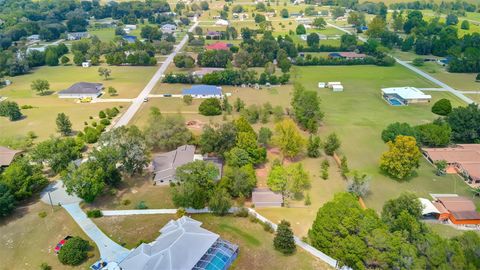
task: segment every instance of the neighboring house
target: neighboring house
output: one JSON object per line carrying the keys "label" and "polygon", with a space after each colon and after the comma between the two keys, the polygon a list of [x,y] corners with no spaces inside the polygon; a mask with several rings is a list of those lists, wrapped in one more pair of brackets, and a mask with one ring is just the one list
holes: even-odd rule
{"label": "neighboring house", "polygon": [[72,32],[67,34],[67,40],[71,40],[69,41],[75,40],[79,40],[83,38],[87,38],[89,37],[89,33],[87,32]]}
{"label": "neighboring house", "polygon": [[6,147],[0,146],[0,168],[3,167],[8,167],[13,161],[22,151],[18,150],[14,150]]}
{"label": "neighboring house", "polygon": [[392,105],[396,105],[396,102],[400,102],[402,106],[403,105],[407,105],[413,103],[426,103],[431,101],[431,95],[427,95],[418,89],[413,87],[394,87],[392,88],[382,88],[381,91],[383,98],[388,101]]}
{"label": "neighboring house", "polygon": [[160,269],[164,270],[217,269],[223,270],[227,269],[238,256],[238,246],[220,238],[218,234],[209,231],[201,227],[202,223],[186,216],[184,216],[176,220],[170,220],[160,231],[160,236],[154,241],[150,243],[143,243],[139,246],[131,251],[127,257],[118,264],[124,270],[141,270]]}
{"label": "neighboring house", "polygon": [[353,52],[333,52],[328,55],[329,58],[339,58],[351,60],[354,59],[363,59],[367,57],[367,55],[365,54],[361,54]]}
{"label": "neighboring house", "polygon": [[229,44],[222,42],[216,42],[216,43],[204,46],[208,50],[229,50],[229,49],[232,45],[233,44]]}
{"label": "neighboring house", "polygon": [[226,20],[222,19],[219,19],[214,23],[218,26],[228,26],[229,24],[230,23]]}
{"label": "neighboring house", "polygon": [[252,202],[255,206],[256,208],[261,207],[281,207],[283,203],[283,198],[281,194],[275,193],[269,189],[267,188],[255,188],[252,193]]}
{"label": "neighboring house", "polygon": [[424,156],[432,163],[439,161],[446,161],[447,164],[446,173],[457,173],[466,179],[470,184],[480,184],[480,144],[459,144],[454,147],[440,148],[423,148],[422,151]]}
{"label": "neighboring house", "polygon": [[40,36],[37,34],[33,34],[35,35],[31,35],[26,38],[28,40],[26,41],[33,42],[40,41]]}
{"label": "neighboring house", "polygon": [[215,72],[222,71],[225,69],[223,68],[202,68],[199,70],[195,70],[197,71],[192,72],[192,75],[197,76],[195,77],[201,78],[205,75]]}
{"label": "neighboring house", "polygon": [[165,24],[161,26],[161,30],[163,33],[167,33],[171,34],[173,33],[177,30],[177,26],[173,24]]}
{"label": "neighboring house", "polygon": [[195,159],[195,146],[191,145],[184,145],[179,147],[175,150],[165,153],[155,155],[152,162],[154,175],[153,180],[156,185],[168,184],[173,181],[174,181],[175,177],[176,169],[181,166],[194,161]]}
{"label": "neighboring house", "polygon": [[123,27],[126,29],[132,30],[136,30],[137,28],[137,26],[132,24],[127,24]]}
{"label": "neighboring house", "polygon": [[129,43],[135,43],[137,39],[137,37],[136,36],[128,35],[124,35],[122,38]]}
{"label": "neighboring house", "polygon": [[311,25],[313,22],[313,20],[309,18],[297,18],[295,19],[298,24]]}
{"label": "neighboring house", "polygon": [[101,95],[103,87],[103,85],[99,83],[78,82],[80,83],[76,83],[67,89],[59,92],[58,94],[59,98],[85,98],[89,97],[91,98],[95,98]]}
{"label": "neighboring house", "polygon": [[208,31],[206,35],[205,34],[206,39],[220,39],[221,37],[221,33],[218,31]]}
{"label": "neighboring house", "polygon": [[222,88],[220,87],[209,85],[194,85],[189,89],[183,89],[182,91],[182,95],[189,95],[193,97],[194,98],[222,98],[223,96],[222,92]]}
{"label": "neighboring house", "polygon": [[290,13],[290,17],[294,17],[297,18],[302,17],[302,14],[300,13]]}
{"label": "neighboring house", "polygon": [[458,225],[480,225],[480,214],[476,211],[476,207],[474,203],[470,200],[464,197],[458,196],[445,196],[439,195],[435,197],[437,203],[441,204],[448,212],[448,218],[453,224]]}

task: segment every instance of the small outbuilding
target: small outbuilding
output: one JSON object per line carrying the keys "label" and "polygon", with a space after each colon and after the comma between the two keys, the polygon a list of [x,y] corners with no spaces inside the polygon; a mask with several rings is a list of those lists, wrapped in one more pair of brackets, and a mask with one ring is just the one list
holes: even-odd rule
{"label": "small outbuilding", "polygon": [[206,85],[194,85],[189,89],[183,89],[182,94],[183,95],[189,95],[193,97],[194,98],[222,98],[223,96],[222,92],[222,88],[218,86]]}
{"label": "small outbuilding", "polygon": [[76,83],[67,89],[59,92],[58,94],[59,98],[96,98],[101,95],[103,87],[103,84],[99,83],[78,82],[80,83]]}
{"label": "small outbuilding", "polygon": [[229,24],[230,23],[226,20],[222,19],[219,19],[214,23],[218,26],[228,26]]}
{"label": "small outbuilding", "polygon": [[82,67],[85,68],[91,67],[91,62],[89,59],[88,61],[82,62]]}
{"label": "small outbuilding", "polygon": [[256,208],[261,207],[282,207],[283,203],[283,197],[280,193],[275,193],[268,188],[255,188],[252,193],[252,202],[255,206]]}
{"label": "small outbuilding", "polygon": [[339,84],[334,84],[336,85],[332,85],[331,87],[334,93],[335,92],[342,92],[344,89],[343,85]]}
{"label": "small outbuilding", "polygon": [[325,88],[326,87],[326,83],[324,82],[319,82],[318,85],[319,88]]}

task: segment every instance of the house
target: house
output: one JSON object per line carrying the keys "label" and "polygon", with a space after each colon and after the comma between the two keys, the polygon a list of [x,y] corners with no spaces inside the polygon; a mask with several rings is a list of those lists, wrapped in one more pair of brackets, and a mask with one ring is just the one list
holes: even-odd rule
{"label": "house", "polygon": [[204,46],[208,50],[229,50],[229,48],[233,45],[222,42],[216,42],[216,43]]}
{"label": "house", "polygon": [[222,98],[223,96],[222,92],[222,88],[220,87],[209,85],[194,85],[189,89],[183,89],[182,91],[182,95],[189,95],[193,97],[194,98]]}
{"label": "house", "polygon": [[137,37],[132,35],[125,35],[121,38],[124,38],[122,39],[129,43],[135,43],[137,39]]}
{"label": "house", "polygon": [[309,25],[311,25],[313,22],[313,20],[309,18],[302,18],[298,17],[295,19],[298,24]]}
{"label": "house", "polygon": [[220,39],[221,37],[221,32],[217,31],[208,31],[206,35],[205,36],[206,39]]}
{"label": "house", "polygon": [[432,163],[439,161],[446,161],[447,165],[446,173],[457,173],[466,179],[471,185],[480,184],[480,144],[459,144],[454,147],[440,148],[423,148],[422,151],[425,158]]}
{"label": "house", "polygon": [[215,23],[215,25],[220,26],[228,26],[229,24],[230,23],[226,20],[222,19],[218,19]]}
{"label": "house", "polygon": [[195,70],[197,71],[192,72],[192,75],[197,76],[195,77],[201,78],[205,75],[215,72],[223,71],[225,69],[223,68],[202,68],[199,70]]}
{"label": "house", "polygon": [[278,193],[274,193],[274,192],[267,188],[255,188],[252,193],[252,202],[255,206],[256,208],[261,207],[281,207],[283,203],[283,197],[282,195]]}
{"label": "house", "polygon": [[31,42],[35,42],[40,41],[40,36],[37,34],[33,34],[35,35],[31,35],[26,38],[27,40],[27,41]]}
{"label": "house", "polygon": [[179,147],[175,150],[157,155],[155,155],[152,162],[154,175],[153,180],[156,185],[167,184],[175,180],[175,176],[176,168],[191,162],[195,161],[195,146],[191,145],[184,145]]}
{"label": "house", "polygon": [[444,206],[449,213],[448,218],[453,224],[458,225],[480,225],[480,214],[476,211],[476,207],[474,203],[470,200],[464,197],[460,196],[448,196],[442,197],[441,195],[434,198],[437,200],[435,201]]}
{"label": "house", "polygon": [[139,246],[131,251],[119,264],[120,268],[124,270],[148,270],[152,269],[173,270],[200,269],[228,269],[234,260],[237,258],[239,250],[238,246],[224,240],[217,234],[207,230],[201,227],[202,223],[186,216],[184,216],[176,220],[169,221],[160,231],[160,236],[150,243],[143,243]]}
{"label": "house", "polygon": [[91,66],[91,60],[87,60],[89,61],[82,62],[82,66],[83,68],[87,68]]}
{"label": "house", "polygon": [[390,104],[395,106],[398,105],[407,105],[411,103],[426,103],[431,101],[431,95],[427,95],[418,89],[414,87],[393,87],[391,88],[382,88],[381,91],[383,98]]}
{"label": "house", "polygon": [[102,83],[98,83],[78,82],[80,83],[76,83],[67,89],[59,92],[58,94],[59,98],[85,98],[89,97],[92,98],[96,98],[101,95],[103,87]]}
{"label": "house", "polygon": [[161,29],[162,33],[167,33],[171,34],[175,32],[177,30],[177,26],[173,24],[165,24],[161,26]]}
{"label": "house", "polygon": [[6,147],[0,146],[0,168],[4,167],[8,167],[13,161],[22,151],[16,150],[11,149]]}
{"label": "house", "polygon": [[67,40],[71,40],[69,41],[75,40],[79,40],[83,38],[87,38],[89,37],[89,33],[87,32],[72,32],[67,34]]}
{"label": "house", "polygon": [[302,14],[300,13],[290,13],[290,17],[293,17],[298,18],[302,17]]}
{"label": "house", "polygon": [[328,55],[329,58],[338,58],[351,60],[356,59],[363,59],[367,57],[367,55],[365,54],[361,54],[353,52],[333,52]]}
{"label": "house", "polygon": [[447,220],[449,215],[449,214],[445,207],[437,202],[433,202],[425,198],[419,198],[419,200],[422,206],[422,216],[424,219],[428,219]]}
{"label": "house", "polygon": [[328,82],[327,85],[327,87],[332,88],[334,84],[335,85],[341,85],[341,82]]}
{"label": "house", "polygon": [[133,24],[127,24],[123,27],[126,29],[131,30],[129,31],[133,30],[136,30],[137,28],[137,26]]}

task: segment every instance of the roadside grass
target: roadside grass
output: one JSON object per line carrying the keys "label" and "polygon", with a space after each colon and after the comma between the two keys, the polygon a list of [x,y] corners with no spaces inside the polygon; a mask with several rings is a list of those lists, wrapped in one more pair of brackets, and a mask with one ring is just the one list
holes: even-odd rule
{"label": "roadside grass", "polygon": [[[442,98],[447,98],[451,100],[454,106],[465,105],[457,98],[446,92],[428,92],[434,98],[430,104],[422,104],[398,107],[389,106],[381,97],[379,88],[397,86],[436,87],[432,83],[400,66],[386,67],[388,68],[371,66],[351,67],[344,66],[338,67],[296,67],[297,75],[294,79],[300,82],[308,89],[317,89],[322,100],[322,107],[325,114],[324,126],[320,130],[320,134],[324,136],[332,132],[336,132],[342,143],[340,154],[346,156],[351,169],[369,174],[372,178],[370,185],[371,194],[365,199],[366,206],[380,211],[385,201],[398,196],[405,191],[410,191],[427,198],[429,193],[456,193],[470,197],[469,188],[458,175],[450,175],[439,177],[434,174],[434,168],[423,159],[415,176],[404,181],[396,181],[382,174],[379,170],[378,166],[380,155],[388,149],[380,138],[381,131],[389,124],[393,122],[405,122],[415,125],[429,122],[438,117],[430,112],[431,104]],[[316,85],[319,81],[341,81],[345,88],[344,92],[334,93],[327,89],[318,89]],[[480,199],[475,199],[475,204],[480,205]]]}
{"label": "roadside grass", "polygon": [[448,72],[445,68],[436,63],[432,62],[427,62],[424,66],[418,67],[422,70],[426,72],[430,75],[436,78],[450,86],[458,90],[472,91],[476,91],[480,90],[480,83],[475,81],[476,73],[452,73]]}
{"label": "roadside grass", "polygon": [[[459,230],[458,230],[448,225],[433,223],[426,222],[425,224],[433,231],[445,238],[453,238],[453,237],[462,235],[462,234],[467,231]],[[475,231],[476,233],[480,235],[480,231]]]}
{"label": "roadside grass", "polygon": [[114,241],[128,249],[134,248],[141,244],[142,242],[149,243],[155,240],[160,234],[159,230],[170,220],[175,219],[175,215],[162,214],[160,215],[141,215],[119,216],[111,216],[92,219],[93,222],[109,237]]}
{"label": "roadside grass", "polygon": [[[0,247],[1,269],[39,269],[41,263],[45,262],[54,269],[86,269],[99,258],[99,253],[93,241],[89,239],[81,229],[63,208],[55,206],[53,212],[51,207],[38,200],[27,205],[18,207],[13,215],[0,221]],[[55,245],[67,235],[79,236],[88,241],[94,247],[91,253],[92,257],[82,264],[75,267],[67,266],[60,263],[54,252]],[[43,218],[38,217],[40,212],[46,212],[47,216]]]}

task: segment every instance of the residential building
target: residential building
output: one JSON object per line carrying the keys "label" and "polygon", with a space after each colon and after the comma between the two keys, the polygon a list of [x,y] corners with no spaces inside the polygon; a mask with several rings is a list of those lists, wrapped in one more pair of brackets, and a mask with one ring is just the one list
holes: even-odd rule
{"label": "residential building", "polygon": [[367,57],[367,55],[365,54],[361,54],[353,52],[333,52],[328,55],[329,58],[339,58],[351,60],[356,59],[363,59]]}
{"label": "residential building", "polygon": [[3,167],[8,167],[13,161],[22,151],[18,150],[14,150],[3,146],[0,146],[0,168]]}
{"label": "residential building", "polygon": [[256,208],[261,207],[281,207],[283,204],[283,197],[280,193],[275,193],[268,188],[255,188],[252,193],[252,202],[255,206]]}
{"label": "residential building", "polygon": [[192,76],[193,75],[197,77],[201,78],[205,75],[215,72],[223,71],[225,69],[223,68],[202,68],[199,70],[195,70],[197,71],[192,72]]}
{"label": "residential building", "polygon": [[137,28],[137,26],[133,24],[127,24],[123,27],[130,30],[136,30]]}
{"label": "residential building", "polygon": [[31,42],[35,42],[40,41],[40,36],[37,34],[33,34],[35,35],[31,35],[26,38],[27,40],[27,41]]}
{"label": "residential building", "polygon": [[382,88],[381,91],[383,98],[392,105],[396,105],[400,102],[400,105],[407,105],[413,103],[426,103],[431,101],[431,95],[427,95],[418,89],[414,87],[393,87],[391,88]]}
{"label": "residential building", "polygon": [[[156,185],[168,184],[173,181],[174,182],[176,169],[181,166],[194,161],[195,159],[195,146],[191,145],[184,145],[179,147],[175,150],[165,153],[155,155],[152,162],[154,175],[153,180]],[[202,158],[197,158],[197,160]]]}
{"label": "residential building", "polygon": [[216,42],[216,43],[204,46],[208,50],[229,50],[229,48],[233,45],[222,42]]}
{"label": "residential building", "polygon": [[71,40],[69,41],[75,40],[79,40],[83,38],[87,38],[89,37],[89,33],[87,32],[72,32],[67,34],[67,40]]}
{"label": "residential building", "polygon": [[165,24],[161,26],[161,29],[162,33],[167,33],[171,34],[175,32],[177,30],[177,26],[173,24]]}
{"label": "residential building", "polygon": [[446,197],[437,196],[435,201],[439,203],[449,212],[448,218],[453,224],[460,225],[480,225],[480,214],[476,211],[476,207],[474,203],[470,200],[464,197],[460,196],[444,196]]}
{"label": "residential building", "polygon": [[189,95],[193,97],[194,98],[222,98],[223,96],[222,92],[222,88],[218,86],[206,85],[194,85],[189,89],[183,89],[182,91],[182,95]]}
{"label": "residential building", "polygon": [[220,26],[228,26],[229,24],[230,23],[226,20],[222,19],[218,19],[215,23],[215,25]]}
{"label": "residential building", "polygon": [[59,98],[96,98],[102,94],[103,85],[101,83],[97,83],[79,82],[80,83],[76,83],[67,89],[59,92],[58,94]]}
{"label": "residential building", "polygon": [[206,35],[205,36],[206,39],[220,39],[221,35],[221,32],[217,31],[208,31]]}
{"label": "residential building", "polygon": [[139,246],[131,251],[127,257],[119,263],[120,268],[124,270],[192,270],[228,269],[237,256],[239,251],[238,246],[224,240],[217,234],[207,230],[201,227],[202,223],[186,216],[175,220],[169,221],[160,231],[160,236],[154,241],[150,243],[143,243]]}

